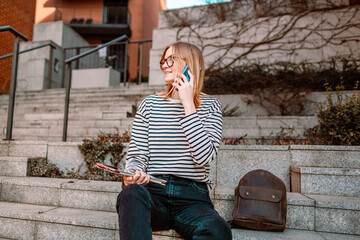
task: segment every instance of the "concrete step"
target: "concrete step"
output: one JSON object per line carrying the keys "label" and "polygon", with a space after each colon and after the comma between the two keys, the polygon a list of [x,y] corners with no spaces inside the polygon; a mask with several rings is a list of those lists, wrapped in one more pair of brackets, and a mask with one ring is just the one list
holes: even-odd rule
{"label": "concrete step", "polygon": [[[124,126],[125,127],[131,127],[133,122],[133,119],[127,118],[123,118],[121,119],[95,119],[87,120],[89,119],[81,120],[73,120],[69,119],[68,122],[68,126],[71,127],[80,127],[80,126],[85,128],[89,127],[90,128],[101,128],[120,127]],[[13,127],[15,128],[19,127],[20,128],[41,127],[62,127],[63,125],[63,119],[59,120],[38,120],[26,121],[24,120],[20,121],[16,121],[13,123]],[[6,123],[0,123],[0,127],[6,127]],[[109,117],[111,116],[106,116]]]}
{"label": "concrete step", "polygon": [[331,233],[317,232],[311,231],[286,229],[284,232],[279,233],[275,232],[255,231],[239,229],[233,229],[233,240],[341,240],[359,240],[360,237],[355,235],[335,234]]}
{"label": "concrete step", "polygon": [[216,164],[216,172],[217,186],[221,188],[235,188],[242,177],[249,171],[257,169],[266,169],[284,181],[288,191],[290,191],[290,166],[297,166],[324,167],[360,169],[360,150],[359,146],[339,146],[293,145],[288,146],[252,145],[221,145]]}
{"label": "concrete step", "polygon": [[299,167],[301,187],[301,192],[305,194],[311,194],[334,195],[339,196],[360,197],[360,169],[352,168],[335,168],[313,167]]}
{"label": "concrete step", "polygon": [[[288,191],[290,191],[290,166],[297,166],[323,167],[360,169],[360,165],[359,156],[360,150],[359,146],[308,146],[302,145],[280,146],[236,145],[222,145],[221,143],[217,160],[212,162],[211,169],[210,179],[217,184],[217,187],[224,188],[235,188],[241,178],[248,172],[255,169],[265,169],[271,172],[284,181]],[[82,141],[73,141],[73,137],[69,137],[67,143],[61,142],[62,133],[57,136],[50,135],[58,141],[47,142],[43,141],[0,141],[0,154],[7,156],[47,157],[50,162],[60,166],[65,166],[60,170],[65,171],[64,167],[78,169],[83,161],[83,157],[79,151],[78,146]],[[114,127],[108,131],[114,133]],[[121,132],[129,129],[120,129]],[[47,136],[42,139],[50,137]]]}
{"label": "concrete step", "polygon": [[0,176],[21,176],[25,177],[27,173],[27,166],[28,158],[26,157],[10,157],[0,156]]}
{"label": "concrete step", "polygon": [[[45,136],[25,135],[14,135],[13,133],[12,138],[13,140],[20,141],[37,141],[56,142],[61,142],[62,140],[62,135],[50,136]],[[85,135],[83,136],[67,136],[67,141],[70,142],[80,142],[85,138],[92,138],[98,136],[96,135]],[[5,139],[6,137],[6,130],[4,129],[3,128],[1,133],[0,131],[0,139]]]}
{"label": "concrete step", "polygon": [[[70,104],[76,102],[87,102],[85,101],[92,102],[121,102],[136,101],[140,101],[148,95],[142,95],[142,93],[136,94],[138,93],[123,93],[109,94],[105,93],[105,94],[92,93],[92,94],[81,95],[77,95],[71,94],[70,97]],[[36,104],[47,103],[64,103],[65,99],[65,95],[64,94],[60,95],[42,95],[30,96],[26,95],[22,96],[17,96],[14,103],[32,103]],[[2,101],[0,104],[2,106],[7,106],[9,101]]]}
{"label": "concrete step", "polygon": [[[115,182],[92,181],[71,179],[57,179],[26,177],[0,178],[1,179],[1,201],[52,206],[115,212],[115,205],[117,196],[121,189],[121,182]],[[295,193],[287,193],[287,200],[288,213],[287,222],[287,228],[302,230],[310,230],[337,233],[355,234],[360,235],[360,229],[357,227],[360,222],[360,198],[356,197],[346,197],[323,195],[315,195]],[[232,219],[231,213],[233,208],[234,194],[234,189],[216,189],[211,194],[215,208],[224,219],[228,220]],[[331,223],[333,219],[337,219],[337,223]]]}
{"label": "concrete step", "polygon": [[10,156],[9,153],[9,141],[0,141],[0,156],[4,156],[5,157]]}
{"label": "concrete step", "polygon": [[245,117],[223,117],[223,124],[229,126],[245,127],[254,126],[259,126],[265,128],[272,128],[277,127],[290,128],[311,127],[315,126],[318,122],[316,116],[249,116]]}
{"label": "concrete step", "polygon": [[279,116],[259,117],[256,116],[252,117],[224,117],[223,122],[223,135],[226,137],[231,137],[235,138],[237,137],[246,136],[244,139],[251,141],[262,138],[267,139],[267,138],[272,139],[278,136],[284,136],[288,138],[291,137],[295,139],[303,139],[307,134],[307,129],[313,127],[317,124],[317,118],[313,116],[287,116]]}
{"label": "concrete step", "polygon": [[[29,140],[52,141],[61,141],[60,135],[62,137],[63,127],[62,118],[59,116],[53,116],[49,115],[40,117],[44,118],[48,117],[43,124],[42,121],[36,120],[36,116],[33,115],[26,117],[34,119],[27,122],[19,124],[21,125],[14,124],[13,131],[13,138],[17,140]],[[92,121],[86,120],[86,116],[83,116],[84,122],[84,126],[79,119],[69,120],[68,129],[68,136],[71,137],[71,141],[80,141],[84,138],[95,137],[100,131],[105,132],[113,131],[115,126],[123,130],[131,130],[131,121],[125,121],[117,120],[124,118],[124,114],[113,113],[115,114],[105,114],[103,119],[94,120]],[[234,128],[228,131],[224,128],[223,137],[228,138],[237,138],[243,136],[249,132],[249,131],[244,132]],[[247,144],[256,144],[262,136],[246,136],[245,140]],[[272,144],[275,137],[268,137],[263,139],[262,145]],[[0,124],[2,128],[2,136],[5,136],[6,132],[6,124]],[[295,135],[293,139],[303,139],[303,138]],[[95,124],[91,123],[95,121]]]}
{"label": "concrete step", "polygon": [[[344,234],[360,235],[360,230],[358,227],[360,223],[360,197],[349,197],[325,195],[302,194],[287,192],[287,228],[302,230],[311,230],[319,232],[341,233]],[[215,208],[223,218],[227,220],[232,219],[231,213],[233,208],[234,193],[234,189],[215,189],[215,198],[214,202]]]}
{"label": "concrete step", "polygon": [[[76,136],[81,140],[85,136],[94,136],[86,133],[89,131],[93,133],[93,130],[86,130],[89,128],[126,127],[131,128],[133,118],[126,118],[134,109],[130,106],[120,109],[115,109],[109,106],[94,106],[93,108],[89,107],[82,107],[70,108],[68,127],[84,127],[83,131],[80,133],[76,130],[80,135]],[[262,138],[263,144],[271,143],[278,136],[286,136],[286,138],[303,139],[306,137],[306,127],[288,129],[281,126],[276,126],[278,120],[269,118],[267,123],[264,118],[262,122],[269,127],[253,125],[245,126],[242,122],[243,118],[224,118],[223,137],[230,138],[238,138],[242,136],[247,136],[243,139],[249,144],[254,144]],[[34,140],[36,139],[47,140],[47,138],[42,138],[47,135],[41,130],[37,134],[35,129],[31,130],[25,128],[42,127],[51,128],[59,134],[63,130],[57,130],[56,127],[62,127],[63,123],[63,113],[58,109],[52,108],[48,108],[48,112],[33,112],[30,110],[25,110],[29,113],[24,113],[15,112],[14,128],[19,128],[13,132],[16,132],[17,139],[30,139],[28,132],[32,135]],[[6,128],[7,122],[6,114],[0,117],[0,127]],[[256,122],[258,118],[254,117],[252,122]],[[244,122],[248,122],[250,118],[246,118]],[[274,121],[273,127],[270,125]],[[48,134],[50,140],[52,136]],[[48,129],[43,131],[50,131]],[[238,126],[234,124],[238,123]]]}
{"label": "concrete step", "polygon": [[[126,113],[127,112],[131,113],[136,110],[136,106],[130,103],[123,104],[109,103],[93,104],[85,103],[83,104],[74,104],[69,106],[69,113],[74,113],[91,112],[89,111],[96,112],[111,111],[122,112]],[[17,120],[22,119],[25,114],[40,113],[49,113],[54,114],[59,113],[64,114],[64,104],[47,104],[47,106],[38,106],[31,104],[23,104],[18,107],[15,107],[14,112],[14,119]],[[0,114],[2,112],[1,119],[7,119],[7,113],[8,113],[7,109],[0,109]]]}
{"label": "concrete step", "polygon": [[[3,238],[24,240],[33,239],[35,240],[40,239],[103,239],[119,239],[117,214],[114,212],[109,212],[79,209],[39,205],[4,202],[0,202],[0,235]],[[333,240],[337,239],[348,240],[360,239],[358,235],[337,234],[315,231],[288,229],[281,233],[274,232],[254,231],[242,229],[232,229],[233,235],[233,239],[246,240],[276,240],[280,239],[295,240]],[[166,231],[153,232],[153,239],[158,240],[169,239],[182,239],[176,232],[170,230]]]}
{"label": "concrete step", "polygon": [[28,177],[8,178],[2,179],[0,176],[1,184],[1,201],[52,206],[65,207],[103,211],[116,211],[115,207],[117,196],[121,190],[121,182],[97,181],[93,181],[70,179],[38,178],[40,177]]}
{"label": "concrete step", "polygon": [[[48,107],[49,108],[53,107],[64,108],[64,101],[54,101],[56,102],[50,101],[35,102],[29,101],[25,101],[27,102],[16,102],[16,104],[15,109],[20,108],[29,108],[31,107],[44,108]],[[91,103],[91,106],[99,106],[97,107],[104,106],[110,106],[119,107],[133,105],[137,102],[134,100],[112,101],[101,101],[101,99],[97,99],[99,100]],[[70,103],[69,108],[78,107],[87,107],[89,106],[89,102],[85,101],[73,101],[75,102],[70,101]],[[3,105],[3,109],[8,107]]]}
{"label": "concrete step", "polygon": [[302,127],[298,128],[285,129],[281,127],[271,127],[251,126],[247,127],[237,126],[230,126],[224,125],[223,128],[223,136],[229,138],[237,138],[243,136],[247,139],[251,140],[258,139],[263,137],[268,138],[275,138],[278,136],[285,136],[288,138],[290,137],[294,139],[300,138],[304,138],[305,137],[307,133],[307,129]]}
{"label": "concrete step", "polygon": [[116,213],[105,212],[89,210],[84,210],[68,208],[51,207],[47,206],[14,203],[0,202],[0,231],[0,237],[19,240],[56,239],[115,239],[119,239],[117,231],[117,217]]}
{"label": "concrete step", "polygon": [[[137,95],[148,94],[153,94],[162,91],[167,87],[164,85],[151,86],[147,85],[131,85],[133,86],[120,87],[115,87],[91,88],[71,89],[71,95],[77,96],[75,95],[98,94],[102,94],[104,93],[109,94],[114,93],[130,95],[139,94]],[[65,89],[46,89],[48,90],[34,91],[17,91],[17,97],[28,96],[34,96],[51,95],[55,96],[60,95],[65,95]],[[3,99],[7,99],[8,95],[4,95]]]}
{"label": "concrete step", "polygon": [[[51,127],[34,126],[32,127],[14,127],[12,131],[13,139],[20,140],[32,140],[49,141],[54,137],[61,137],[63,134],[63,127],[59,126]],[[73,137],[77,139],[80,138],[80,140],[87,137],[95,137],[101,132],[114,132],[114,127],[118,127],[122,133],[123,132],[129,130],[129,126],[125,125],[126,126],[117,126],[111,125],[113,126],[95,127],[72,126],[68,126],[67,134],[69,137]],[[6,134],[6,128],[3,128],[3,136],[7,135]]]}
{"label": "concrete step", "polygon": [[[78,112],[90,110],[96,111],[107,110],[120,110],[125,109],[128,111],[132,109],[134,102],[118,103],[101,102],[96,104],[82,103],[75,103],[69,105],[69,112]],[[64,103],[45,103],[41,104],[29,103],[22,103],[15,106],[15,111],[14,109],[15,114],[34,113],[60,112],[64,113]],[[0,109],[2,111],[7,113],[7,107],[4,109]]]}
{"label": "concrete step", "polygon": [[[44,141],[0,141],[0,156],[11,157],[18,157],[35,158],[39,157],[46,158],[48,154],[49,147],[49,143]],[[60,144],[62,143],[57,143]]]}
{"label": "concrete step", "polygon": [[[266,125],[259,125],[257,122],[257,117],[251,118],[247,117],[246,119],[239,117],[225,117],[223,123],[224,131],[230,132],[234,129],[241,129],[245,134],[247,129],[250,133],[249,135],[267,134],[266,133],[272,134],[268,132],[273,130],[273,135],[284,129],[284,131],[290,132],[292,129],[288,129],[286,125],[277,125],[278,121],[273,119],[270,117],[265,121],[265,117],[262,122]],[[105,117],[111,113],[124,113],[132,111],[132,106],[128,105],[117,106],[107,105],[94,106],[90,107],[88,106],[80,107],[69,107],[69,113],[80,113],[84,112],[85,114],[91,112],[104,112]],[[44,109],[36,108],[28,108],[24,109],[23,114],[46,114],[44,115],[63,113],[63,106],[61,107],[45,107]],[[296,126],[296,129],[294,126],[294,132],[298,131],[303,134],[305,128],[300,127]],[[19,115],[20,110],[15,112],[15,115]],[[20,120],[15,119],[15,123]],[[126,118],[132,120],[133,122],[133,118]],[[247,122],[253,122],[248,124]]]}
{"label": "concrete step", "polygon": [[[124,110],[118,111],[114,110],[102,111],[92,111],[89,109],[88,111],[74,112],[70,112],[68,115],[68,119],[71,120],[102,119],[112,119],[116,120],[122,118],[127,118],[128,112],[129,111]],[[58,113],[60,112],[52,113],[54,112],[50,113],[26,113],[21,116],[22,115],[15,115],[14,119],[17,119],[14,121],[23,120],[29,121],[50,120],[60,120],[64,119],[64,113]],[[4,123],[0,125],[5,125],[7,121],[7,117],[3,115],[0,119],[2,119],[2,123]]]}
{"label": "concrete step", "polygon": [[[98,102],[126,102],[130,101],[122,96],[113,96],[115,97],[109,96],[90,96],[88,97],[74,97],[70,98],[70,104],[78,102],[79,103],[86,103],[86,102],[95,104]],[[64,98],[56,98],[56,99],[49,97],[45,97],[39,98],[41,97],[37,98],[32,98],[16,99],[15,102],[19,104],[21,104],[25,102],[30,103],[36,104],[49,103],[55,103],[64,104],[65,102]]]}
{"label": "concrete step", "polygon": [[[98,119],[113,119],[126,118],[127,111],[83,111],[81,112],[70,112],[68,116],[68,118],[73,120]],[[52,120],[61,119],[65,118],[63,113],[27,113],[25,114],[24,115],[24,120]]]}

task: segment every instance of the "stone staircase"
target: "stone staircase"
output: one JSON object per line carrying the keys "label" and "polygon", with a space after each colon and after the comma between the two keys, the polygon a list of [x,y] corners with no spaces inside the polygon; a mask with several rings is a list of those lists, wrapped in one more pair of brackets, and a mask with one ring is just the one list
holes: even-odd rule
{"label": "stone staircase", "polygon": [[[114,132],[116,126],[122,132],[130,130],[137,107],[143,98],[147,96],[163,90],[164,86],[139,86],[101,88],[75,89],[71,90],[70,98],[68,128],[68,141],[80,141],[85,138],[96,137],[99,131],[108,132]],[[49,90],[38,91],[18,92],[16,96],[13,127],[13,139],[20,140],[30,140],[61,141],[63,132],[64,105],[65,93],[64,89],[47,89]],[[296,139],[303,139],[306,135],[306,129],[313,127],[317,124],[317,119],[313,116],[274,116],[270,117],[254,116],[244,116],[240,117],[224,117],[223,137],[231,138],[245,136],[249,144],[256,143],[256,139],[262,138],[265,142],[269,138],[274,138],[280,134],[291,136]],[[0,137],[5,138],[6,134],[8,99],[8,95],[0,95]]]}
{"label": "stone staircase", "polygon": [[[287,198],[288,207],[287,228],[285,232],[279,233],[233,229],[233,239],[249,239],[253,240],[266,239],[311,239],[331,240],[340,239],[349,240],[360,239],[360,147],[300,146],[231,146],[221,145],[218,159],[211,164],[212,172],[211,178],[217,187],[210,193],[216,209],[226,220],[230,220],[234,197],[233,189],[241,177],[248,171],[259,168],[268,169],[284,181],[288,189]],[[115,206],[116,198],[121,189],[121,183],[70,179],[58,179],[27,177],[27,162],[29,157],[47,157],[50,162],[61,162],[70,156],[74,162],[80,161],[71,153],[77,150],[77,143],[62,143],[2,141],[0,147],[0,239],[119,239]],[[173,231],[153,232],[153,239],[182,239]],[[299,192],[290,192],[292,187],[290,167],[299,174]],[[53,156],[54,151],[58,153],[57,160]]]}
{"label": "stone staircase", "polygon": [[[138,86],[102,88],[74,89],[71,90],[70,98],[68,128],[68,141],[79,141],[84,138],[95,137],[101,130],[106,132],[113,131],[116,126],[123,131],[128,130],[131,126],[136,109],[141,100],[146,96],[160,91],[165,87],[161,86],[147,87]],[[13,139],[30,140],[61,141],[62,137],[64,112],[64,105],[65,93],[64,89],[51,89],[40,91],[18,92],[16,96],[15,103],[13,130]],[[0,99],[0,126],[1,130],[0,137],[4,138],[6,131],[8,100],[8,96],[3,95]]]}
{"label": "stone staircase", "polygon": [[[58,166],[61,171],[78,168],[84,161],[77,147],[82,139],[96,136],[101,131],[114,131],[114,127],[124,130],[130,129],[136,108],[144,97],[162,90],[163,86],[132,86],[121,87],[86,89],[72,89],[71,94],[69,114],[68,143],[61,142],[65,93],[63,89],[55,89],[17,93],[14,120],[13,137],[17,141],[0,141],[0,239],[119,239],[117,217],[115,206],[116,198],[121,189],[121,183],[70,179],[37,178],[28,176],[28,158],[41,157]],[[233,239],[263,240],[268,239],[330,240],[341,239],[347,240],[360,239],[360,147],[320,146],[291,146],[221,145],[218,158],[211,166],[211,178],[216,187],[211,193],[211,197],[217,210],[223,218],[230,221],[234,198],[234,189],[241,177],[249,171],[261,168],[273,173],[285,182],[288,191],[287,198],[288,206],[287,229],[280,233],[233,229]],[[287,134],[300,139],[306,137],[305,129],[317,124],[316,118],[311,116],[272,117],[250,116],[224,118],[223,136],[229,138],[247,135],[246,139],[250,144],[259,138],[270,138],[280,134]],[[0,137],[5,138],[8,96],[0,94]],[[153,240],[182,239],[173,231],[153,232]]]}

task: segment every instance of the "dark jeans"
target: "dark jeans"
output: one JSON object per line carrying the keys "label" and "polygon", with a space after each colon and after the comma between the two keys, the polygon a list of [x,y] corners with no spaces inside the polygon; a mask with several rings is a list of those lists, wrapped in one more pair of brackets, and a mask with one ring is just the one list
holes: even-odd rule
{"label": "dark jeans", "polygon": [[129,185],[122,190],[117,199],[117,209],[119,217],[120,240],[143,240],[152,239],[152,231],[156,231],[173,229],[186,239],[196,239],[223,240],[232,239],[231,230],[228,225],[219,215],[215,210],[209,196],[206,184],[172,176],[167,177],[161,176],[156,176],[168,181],[166,186],[153,183],[149,183],[146,187],[135,184]]}

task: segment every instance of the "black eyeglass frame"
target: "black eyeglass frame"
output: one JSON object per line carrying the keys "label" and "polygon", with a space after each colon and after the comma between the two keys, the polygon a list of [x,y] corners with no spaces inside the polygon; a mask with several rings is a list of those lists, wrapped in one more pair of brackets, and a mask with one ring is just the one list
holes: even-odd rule
{"label": "black eyeglass frame", "polygon": [[[163,66],[165,62],[166,62],[166,63],[168,67],[172,67],[175,61],[175,59],[176,59],[180,58],[174,55],[170,55],[168,58],[160,60],[160,68],[163,69]],[[171,60],[171,64],[167,61]]]}

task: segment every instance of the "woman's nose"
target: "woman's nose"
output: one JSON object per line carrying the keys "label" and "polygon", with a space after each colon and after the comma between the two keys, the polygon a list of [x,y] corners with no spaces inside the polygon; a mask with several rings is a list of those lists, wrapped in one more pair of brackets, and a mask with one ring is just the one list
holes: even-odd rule
{"label": "woman's nose", "polygon": [[165,69],[165,68],[169,68],[169,66],[166,61],[162,64],[162,68]]}

